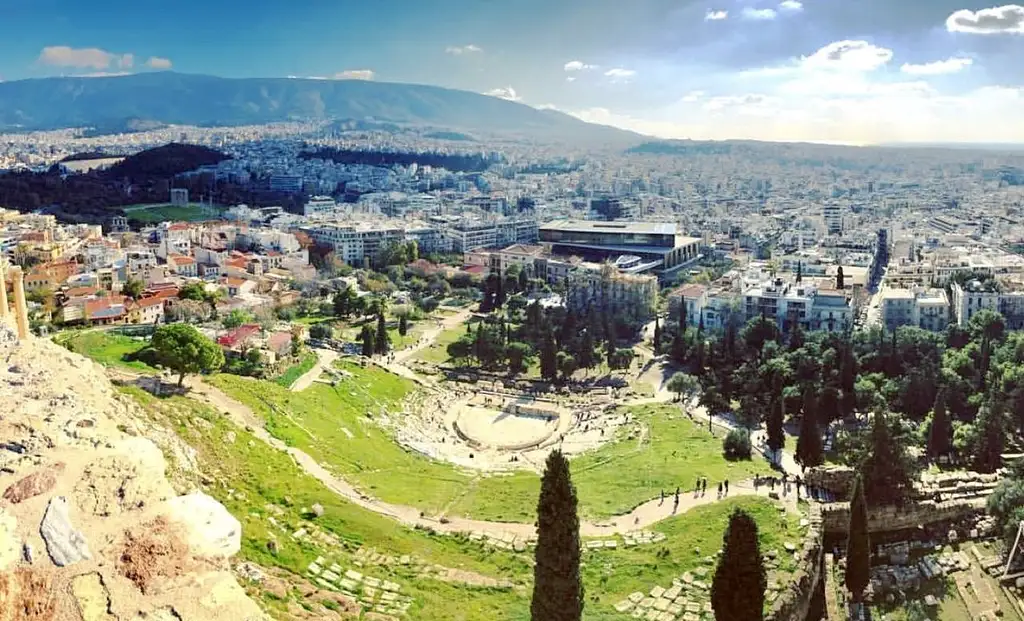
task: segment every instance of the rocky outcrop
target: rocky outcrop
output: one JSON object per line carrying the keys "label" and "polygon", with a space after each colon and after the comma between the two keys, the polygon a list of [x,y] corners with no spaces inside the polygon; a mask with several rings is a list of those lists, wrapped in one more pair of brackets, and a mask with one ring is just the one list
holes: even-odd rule
{"label": "rocky outcrop", "polygon": [[165,475],[164,447],[179,468],[190,468],[195,456],[168,431],[155,429],[134,401],[117,393],[97,365],[50,342],[30,337],[19,342],[7,328],[0,329],[0,478],[0,621],[79,619],[103,621],[141,621],[264,620],[268,618],[248,596],[232,575],[227,558],[239,551],[241,524],[211,497],[174,488]]}

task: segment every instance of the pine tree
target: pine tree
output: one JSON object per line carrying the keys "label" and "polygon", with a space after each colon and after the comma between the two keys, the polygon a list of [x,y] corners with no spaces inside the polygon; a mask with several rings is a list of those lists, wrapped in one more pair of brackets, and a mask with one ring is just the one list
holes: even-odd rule
{"label": "pine tree", "polygon": [[405,336],[408,331],[408,321],[406,315],[402,315],[399,320],[398,332],[401,336]]}
{"label": "pine tree", "polygon": [[769,406],[769,411],[766,423],[767,439],[767,446],[774,452],[781,450],[785,445],[785,436],[783,427],[784,423],[783,416],[782,402],[781,398],[773,398]]}
{"label": "pine tree", "polygon": [[913,488],[913,482],[917,476],[915,461],[909,454],[903,438],[899,433],[899,423],[890,423],[888,415],[883,411],[873,413],[870,433],[869,444],[860,468],[863,475],[864,492],[867,499],[874,505],[893,504],[901,502]]}
{"label": "pine tree", "polygon": [[687,309],[686,302],[684,298],[680,298],[679,327],[679,335],[685,336],[688,321],[687,314]]}
{"label": "pine tree", "polygon": [[935,403],[933,407],[932,421],[929,430],[927,444],[927,454],[933,458],[948,455],[951,449],[952,441],[952,429],[946,406],[945,388],[940,388],[937,393]]}
{"label": "pine tree", "polygon": [[757,524],[744,510],[736,509],[730,516],[728,525],[723,538],[722,554],[714,574],[711,591],[711,602],[716,618],[726,620],[761,621],[763,614],[767,578],[759,548]]}
{"label": "pine tree", "polygon": [[844,272],[842,266],[839,266],[837,270],[836,277],[836,288],[841,291],[844,290],[845,280]]}
{"label": "pine tree", "polygon": [[361,352],[363,356],[370,357],[374,355],[375,351],[375,343],[374,332],[367,326],[363,326],[361,334],[362,346],[362,350]]}
{"label": "pine tree", "polygon": [[661,331],[659,319],[656,316],[655,322],[653,338],[653,350],[656,356],[661,353]]}
{"label": "pine tree", "polygon": [[386,328],[386,324],[383,312],[379,312],[377,319],[377,326],[375,338],[374,340],[376,353],[385,354],[390,350],[390,340]]}
{"label": "pine tree", "polygon": [[850,516],[846,554],[845,585],[852,595],[853,601],[860,602],[870,579],[870,565],[871,547],[868,529],[868,523],[867,504],[862,480],[859,474],[855,481],[850,507]]}
{"label": "pine tree", "polygon": [[822,464],[824,460],[821,432],[818,422],[817,399],[812,389],[808,389],[805,393],[803,403],[803,411],[799,437],[797,442],[795,460],[804,467],[814,467]]}
{"label": "pine tree", "polygon": [[581,621],[584,603],[584,590],[580,572],[581,551],[576,491],[571,481],[568,461],[558,449],[549,453],[542,481],[537,511],[537,526],[538,538],[535,550],[534,587],[531,604],[531,621]]}

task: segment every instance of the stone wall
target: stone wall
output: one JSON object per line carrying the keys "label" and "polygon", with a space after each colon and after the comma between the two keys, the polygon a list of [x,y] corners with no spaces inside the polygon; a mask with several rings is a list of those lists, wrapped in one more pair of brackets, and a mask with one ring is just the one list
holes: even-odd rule
{"label": "stone wall", "polygon": [[[902,507],[886,506],[869,509],[869,532],[897,531],[945,521],[957,520],[984,509],[986,502],[986,498],[973,498],[973,499],[942,502],[922,501],[909,504]],[[847,533],[849,518],[849,503],[830,503],[822,506],[822,519],[824,530],[828,535],[842,535]]]}
{"label": "stone wall", "polygon": [[820,505],[812,504],[810,508],[808,529],[803,538],[801,548],[795,553],[800,555],[793,578],[772,604],[772,608],[765,621],[805,621],[819,587],[822,579],[824,527]]}

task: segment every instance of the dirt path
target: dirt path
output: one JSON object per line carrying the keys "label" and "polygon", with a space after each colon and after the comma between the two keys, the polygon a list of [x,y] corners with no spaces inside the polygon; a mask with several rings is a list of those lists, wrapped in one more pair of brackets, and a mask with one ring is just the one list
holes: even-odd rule
{"label": "dirt path", "polygon": [[314,381],[324,372],[324,369],[330,367],[339,356],[338,352],[328,349],[315,349],[314,351],[318,358],[317,363],[308,371],[300,377],[291,385],[290,390],[294,392],[300,392],[311,386]]}

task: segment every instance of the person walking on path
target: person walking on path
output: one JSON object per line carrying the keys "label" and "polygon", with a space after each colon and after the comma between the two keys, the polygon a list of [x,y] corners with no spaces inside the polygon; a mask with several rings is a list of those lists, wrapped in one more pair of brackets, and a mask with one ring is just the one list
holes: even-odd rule
{"label": "person walking on path", "polygon": [[723,487],[721,481],[718,485],[718,498],[721,499],[723,490]]}
{"label": "person walking on path", "polygon": [[729,489],[729,482],[727,478],[724,482],[724,489],[725,495],[728,495]]}
{"label": "person walking on path", "polygon": [[664,490],[661,490],[659,505],[660,506],[664,503],[665,495]]}

